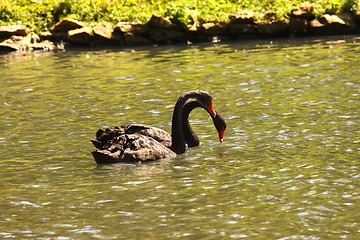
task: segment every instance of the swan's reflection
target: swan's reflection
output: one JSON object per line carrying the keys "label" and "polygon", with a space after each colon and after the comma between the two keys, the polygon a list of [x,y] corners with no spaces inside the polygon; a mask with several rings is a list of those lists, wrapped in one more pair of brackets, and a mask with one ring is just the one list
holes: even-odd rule
{"label": "swan's reflection", "polygon": [[164,159],[160,159],[156,161],[141,163],[142,162],[134,163],[122,163],[97,165],[95,170],[103,171],[108,173],[112,176],[129,176],[133,175],[142,176],[147,176],[171,171],[171,164],[169,164],[171,160],[171,159],[166,158]]}

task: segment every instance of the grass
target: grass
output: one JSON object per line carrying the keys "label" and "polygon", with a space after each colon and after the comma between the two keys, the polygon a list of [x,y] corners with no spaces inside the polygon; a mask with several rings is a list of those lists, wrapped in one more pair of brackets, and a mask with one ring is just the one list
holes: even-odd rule
{"label": "grass", "polygon": [[291,10],[303,5],[314,5],[319,7],[314,9],[317,16],[326,13],[333,14],[341,12],[347,12],[359,9],[360,5],[359,0],[310,0],[306,1],[300,0],[245,0],[241,1],[231,0],[210,0],[206,1],[188,0],[97,0],[0,0],[0,25],[13,24],[20,24],[27,25],[33,32],[47,31],[56,23],[62,19],[67,17],[76,19],[87,23],[93,25],[101,21],[108,21],[115,24],[120,21],[128,21],[144,23],[147,22],[153,13],[157,13],[168,18],[176,23],[186,27],[192,24],[195,17],[197,18],[199,24],[206,22],[228,22],[229,13],[244,10],[250,10],[256,12],[258,20],[264,20],[268,21],[285,19],[289,17]]}

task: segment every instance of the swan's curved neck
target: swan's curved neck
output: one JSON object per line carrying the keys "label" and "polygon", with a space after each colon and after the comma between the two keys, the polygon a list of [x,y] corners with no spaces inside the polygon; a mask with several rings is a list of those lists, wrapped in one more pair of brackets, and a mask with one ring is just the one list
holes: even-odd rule
{"label": "swan's curved neck", "polygon": [[193,98],[197,100],[207,109],[210,114],[214,117],[216,116],[216,112],[213,107],[212,103],[211,96],[205,92],[201,91],[190,91],[180,96],[177,101],[175,105],[173,114],[172,123],[172,144],[171,148],[176,154],[180,154],[185,152],[186,145],[184,135],[183,133],[182,116],[184,105],[188,99]]}
{"label": "swan's curved neck", "polygon": [[172,144],[171,149],[177,154],[181,154],[185,152],[186,146],[185,140],[183,132],[182,119],[182,115],[183,107],[187,100],[191,98],[195,98],[200,94],[196,91],[192,91],[184,94],[179,97],[175,105],[172,120],[172,133],[171,131],[172,139]]}
{"label": "swan's curved neck", "polygon": [[190,124],[189,119],[190,112],[194,109],[198,107],[200,107],[204,108],[198,101],[194,100],[184,104],[183,108],[182,117],[182,123],[184,138],[188,148],[198,146],[200,142],[198,137],[192,128]]}
{"label": "swan's curved neck", "polygon": [[172,142],[171,149],[177,154],[181,154],[185,152],[185,141],[183,133],[182,120],[182,112],[183,106],[188,99],[191,98],[188,94],[183,94],[185,95],[180,96],[176,103],[175,107],[174,108],[172,120],[172,133],[171,131],[172,138]]}

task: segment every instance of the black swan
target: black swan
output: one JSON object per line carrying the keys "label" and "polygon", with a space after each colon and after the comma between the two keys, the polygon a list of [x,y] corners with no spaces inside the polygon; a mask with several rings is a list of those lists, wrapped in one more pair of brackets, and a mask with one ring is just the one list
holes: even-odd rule
{"label": "black swan", "polygon": [[[218,132],[220,141],[222,141],[226,125],[224,118],[218,113],[214,109],[212,105],[212,98],[208,93],[201,91],[191,91],[180,96],[175,106],[172,121],[172,135],[158,128],[138,124],[134,124],[119,128],[117,127],[104,130],[100,129],[96,134],[96,140],[91,140],[97,150],[92,152],[96,162],[99,164],[122,162],[134,162],[156,160],[156,159],[174,157],[177,155],[185,152],[186,144],[190,147],[199,145],[199,140],[195,133],[191,128],[188,119],[190,113],[194,108],[199,107],[206,109],[211,116],[215,126]],[[191,98],[195,99],[195,101],[185,102]]]}
{"label": "black swan", "polygon": [[[102,150],[111,148],[111,145],[117,144],[117,139],[120,135],[129,134],[139,134],[147,136],[152,138],[164,145],[168,148],[171,148],[171,134],[161,129],[141,124],[129,124],[131,125],[122,126],[121,128],[117,127],[104,129],[106,130],[99,129],[96,134],[96,139],[90,139],[96,148]],[[226,129],[226,124],[224,118],[217,112],[215,117],[204,107],[196,100],[185,102],[183,109],[182,116],[182,121],[183,131],[185,142],[188,148],[198,146],[200,141],[198,137],[190,125],[189,119],[189,115],[192,110],[198,107],[204,108],[209,113],[218,132],[220,141],[222,142],[225,129]]]}

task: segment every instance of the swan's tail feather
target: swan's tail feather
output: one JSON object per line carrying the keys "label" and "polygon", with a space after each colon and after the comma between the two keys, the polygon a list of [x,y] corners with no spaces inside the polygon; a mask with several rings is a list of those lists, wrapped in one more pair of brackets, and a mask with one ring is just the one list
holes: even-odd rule
{"label": "swan's tail feather", "polygon": [[95,139],[89,139],[97,149],[104,149],[104,144],[101,142]]}
{"label": "swan's tail feather", "polygon": [[106,150],[100,150],[96,149],[98,150],[92,151],[92,154],[97,164],[103,164],[116,163],[120,162],[120,158],[119,157],[120,151],[118,152],[112,153]]}

